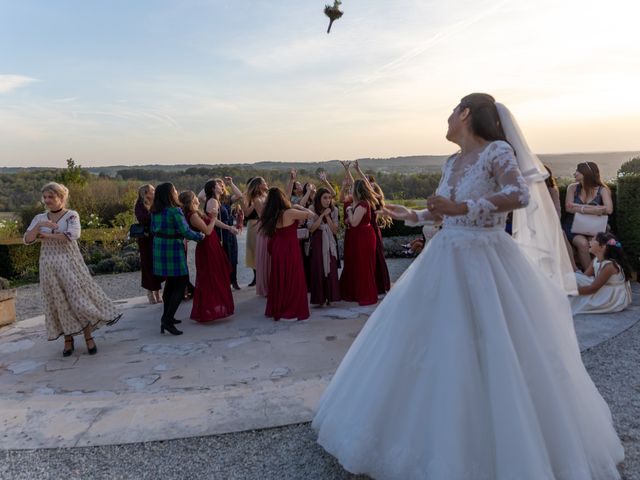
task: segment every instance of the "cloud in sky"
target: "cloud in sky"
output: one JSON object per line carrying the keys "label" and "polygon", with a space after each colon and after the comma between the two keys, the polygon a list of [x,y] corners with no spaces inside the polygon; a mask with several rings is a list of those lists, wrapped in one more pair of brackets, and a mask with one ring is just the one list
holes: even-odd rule
{"label": "cloud in sky", "polygon": [[38,81],[37,79],[21,75],[4,74],[0,74],[0,94],[10,92],[21,87],[23,87],[31,83]]}
{"label": "cloud in sky", "polygon": [[[344,15],[327,36],[323,5],[328,2],[198,0],[112,3],[65,1],[62,6],[33,0],[9,3],[0,42],[8,45],[17,35],[24,40],[15,48],[0,50],[0,65],[8,72],[29,72],[30,76],[0,75],[0,165],[51,164],[72,156],[86,165],[128,163],[223,162],[251,162],[263,160],[312,161],[340,158],[446,153],[456,148],[444,139],[447,115],[461,96],[472,91],[487,91],[512,109],[536,151],[635,150],[640,146],[637,136],[628,133],[640,130],[640,63],[640,42],[636,42],[635,23],[640,13],[638,0],[620,0],[614,5],[585,0],[349,0],[343,2]],[[37,88],[19,88],[40,79]]]}

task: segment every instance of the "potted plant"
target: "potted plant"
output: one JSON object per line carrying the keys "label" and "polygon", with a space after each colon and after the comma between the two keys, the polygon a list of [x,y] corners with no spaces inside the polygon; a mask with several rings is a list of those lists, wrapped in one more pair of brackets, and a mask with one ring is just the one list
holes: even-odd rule
{"label": "potted plant", "polygon": [[7,279],[0,277],[0,327],[12,324],[16,321],[16,310],[15,305],[16,293],[16,289],[10,287],[10,283]]}

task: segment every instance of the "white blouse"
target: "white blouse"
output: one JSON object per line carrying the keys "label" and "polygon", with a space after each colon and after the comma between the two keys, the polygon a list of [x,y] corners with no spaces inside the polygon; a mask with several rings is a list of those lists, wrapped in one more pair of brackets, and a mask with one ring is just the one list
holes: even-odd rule
{"label": "white blouse", "polygon": [[[39,228],[40,233],[63,233],[70,241],[80,239],[81,229],[80,219],[77,212],[73,210],[69,210],[56,222],[59,227],[52,231],[50,228],[44,227]],[[36,215],[33,219],[27,230],[28,232],[34,229],[39,222],[49,220],[46,212]],[[23,237],[24,243],[28,244],[30,243],[26,241],[26,231]]]}

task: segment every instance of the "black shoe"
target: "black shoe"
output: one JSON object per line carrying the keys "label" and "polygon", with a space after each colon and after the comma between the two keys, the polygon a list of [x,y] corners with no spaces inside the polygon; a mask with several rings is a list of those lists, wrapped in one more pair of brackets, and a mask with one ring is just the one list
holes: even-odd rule
{"label": "black shoe", "polygon": [[[70,349],[63,349],[63,357],[66,357],[71,356],[74,350],[74,340],[71,336]],[[66,339],[65,340],[65,345],[68,343]]]}
{"label": "black shoe", "polygon": [[241,288],[237,283],[233,283],[232,286],[233,289],[236,290],[240,290]]}
{"label": "black shoe", "polygon": [[[92,337],[88,338],[84,338],[87,343],[87,348],[89,355],[95,355],[97,352],[97,347]],[[93,340],[94,346],[90,348],[88,346],[88,342]]]}
{"label": "black shoe", "polygon": [[174,326],[176,324],[178,324],[182,323],[182,320],[180,320],[173,318],[172,323],[173,321]]}
{"label": "black shoe", "polygon": [[163,334],[165,330],[166,330],[173,335],[181,335],[184,333],[183,332],[179,330],[172,324],[166,324],[162,323],[161,326],[161,334]]}

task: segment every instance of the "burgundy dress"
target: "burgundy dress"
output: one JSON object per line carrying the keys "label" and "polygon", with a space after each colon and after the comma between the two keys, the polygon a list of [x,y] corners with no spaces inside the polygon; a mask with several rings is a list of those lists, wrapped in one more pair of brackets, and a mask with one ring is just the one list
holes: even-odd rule
{"label": "burgundy dress", "polygon": [[268,248],[271,258],[271,265],[269,281],[269,288],[265,313],[266,316],[278,320],[282,318],[304,320],[310,317],[305,276],[301,255],[299,255],[299,245],[297,235],[298,221],[288,226],[277,229],[274,235],[269,239]]}
{"label": "burgundy dress", "polygon": [[377,223],[377,214],[373,210],[371,224],[376,235],[376,285],[378,294],[384,294],[390,290],[391,283],[389,273],[384,254],[384,246],[381,231]]}
{"label": "burgundy dress", "polygon": [[[322,231],[329,227],[324,223],[311,234],[310,261],[310,303],[316,305],[322,305],[327,302],[339,301],[341,299],[340,294],[340,289],[338,277],[337,248],[337,243],[333,234],[329,231]],[[335,246],[336,256],[332,255],[330,251],[328,252],[329,262],[329,269],[327,273],[325,266],[324,250],[325,242],[333,243]],[[337,222],[337,208],[333,220]]]}
{"label": "burgundy dress", "polygon": [[350,226],[347,231],[349,235],[345,235],[344,258],[344,267],[340,279],[340,292],[343,300],[357,302],[361,305],[371,305],[377,303],[378,297],[375,275],[376,265],[376,237],[371,222],[371,207],[365,202],[361,202],[357,205],[367,209],[360,223],[354,227]]}
{"label": "burgundy dress", "polygon": [[153,237],[150,232],[151,214],[147,209],[142,202],[138,200],[135,205],[135,215],[139,224],[143,225],[148,235],[137,239],[140,257],[141,281],[142,288],[152,291],[157,291],[161,289],[161,283],[164,278],[154,275],[153,270]]}
{"label": "burgundy dress", "polygon": [[[214,230],[203,240],[197,244],[195,253],[196,275],[196,281],[191,314],[190,318],[202,323],[226,317],[234,314],[234,302],[229,281],[231,269],[230,263],[222,247],[218,236]],[[191,212],[188,217],[188,223],[195,212]],[[205,223],[209,224],[211,220],[206,217]]]}

